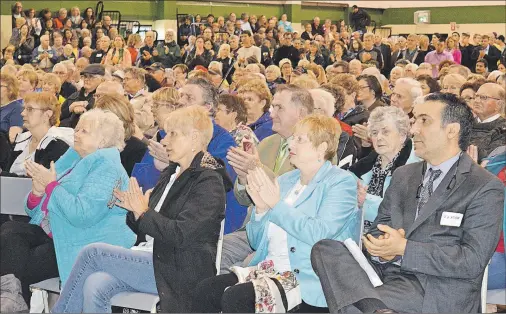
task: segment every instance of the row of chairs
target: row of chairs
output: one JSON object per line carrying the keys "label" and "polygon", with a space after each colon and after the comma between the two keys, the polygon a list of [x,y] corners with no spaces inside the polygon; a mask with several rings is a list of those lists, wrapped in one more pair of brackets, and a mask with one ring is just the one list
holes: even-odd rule
{"label": "row of chairs", "polygon": [[[2,214],[17,215],[25,215],[23,203],[26,196],[31,190],[31,180],[20,178],[0,177],[0,195],[4,196],[9,194],[9,197],[1,197],[0,209]],[[124,292],[118,294],[112,298],[111,302],[113,306],[136,309],[144,311],[156,312],[156,307],[159,301],[159,297],[155,295],[133,292]],[[481,297],[482,313],[486,313],[486,304],[506,304],[506,289],[487,290],[488,278],[488,266],[486,266],[481,289]],[[53,278],[35,284],[31,286],[32,291],[42,293],[44,311],[49,314],[48,293],[59,294],[60,290],[59,278]],[[218,245],[216,263],[217,274],[220,273],[221,256],[223,243],[224,227],[224,219],[221,224],[221,228]],[[362,235],[363,229],[363,224],[362,222],[360,232]],[[363,210],[361,220],[363,223],[364,217]],[[359,245],[361,249],[362,244],[360,240]]]}

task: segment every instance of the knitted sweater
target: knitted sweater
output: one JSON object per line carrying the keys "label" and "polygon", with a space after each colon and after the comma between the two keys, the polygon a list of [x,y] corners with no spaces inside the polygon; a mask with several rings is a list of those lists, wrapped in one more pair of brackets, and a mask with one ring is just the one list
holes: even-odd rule
{"label": "knitted sweater", "polygon": [[506,119],[500,117],[494,121],[483,123],[475,122],[473,126],[471,134],[470,143],[478,147],[478,157],[480,163],[483,158],[485,158],[496,148],[500,146],[504,145],[505,141],[506,131]]}
{"label": "knitted sweater", "polygon": [[[81,249],[88,244],[101,242],[128,248],[135,243],[136,236],[126,224],[126,217],[127,211],[116,206],[113,190],[117,188],[124,191],[128,185],[128,177],[120,161],[119,151],[115,148],[100,149],[82,159],[74,149],[70,148],[55,164],[58,182],[50,194],[47,204],[49,221],[54,243],[60,278],[64,284]],[[45,194],[41,202],[33,210],[26,206],[25,210],[31,218],[30,224],[40,225],[44,215],[41,208],[48,196]]]}

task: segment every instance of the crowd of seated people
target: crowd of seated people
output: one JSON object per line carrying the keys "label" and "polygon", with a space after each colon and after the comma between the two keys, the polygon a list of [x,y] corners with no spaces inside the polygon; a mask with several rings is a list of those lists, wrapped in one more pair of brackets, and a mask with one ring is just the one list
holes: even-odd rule
{"label": "crowd of seated people", "polygon": [[[476,312],[480,310],[479,288],[488,264],[488,289],[505,289],[504,190],[506,183],[506,52],[503,35],[458,33],[383,37],[365,31],[363,24],[314,20],[297,31],[285,14],[278,18],[246,14],[183,18],[177,31],[168,28],[159,42],[152,31],[123,38],[107,16],[98,21],[92,8],[34,12],[16,1],[12,9],[12,37],[0,56],[0,176],[31,181],[32,191],[20,202],[30,220],[1,217],[0,275],[18,280],[20,304],[30,305],[30,285],[59,276],[62,290],[52,312],[111,312],[111,299],[120,292],[140,292],[158,295],[162,312],[336,312],[340,311],[385,312]],[[350,251],[347,238],[362,246],[362,253],[384,285],[373,285]],[[222,242],[220,276],[216,276],[217,246],[223,219],[225,236]],[[366,19],[367,12],[354,7],[353,12]]]}

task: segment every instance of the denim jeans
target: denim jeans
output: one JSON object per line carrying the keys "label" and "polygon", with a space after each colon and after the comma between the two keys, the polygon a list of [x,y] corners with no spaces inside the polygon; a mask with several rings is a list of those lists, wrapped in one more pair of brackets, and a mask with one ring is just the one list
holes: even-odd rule
{"label": "denim jeans", "polygon": [[248,255],[254,252],[251,248],[248,241],[246,232],[244,229],[240,229],[224,236],[220,269],[220,274],[226,274],[230,273],[230,267],[235,266],[245,266],[244,262]]}
{"label": "denim jeans", "polygon": [[140,292],[158,294],[154,274],[152,253],[127,249],[103,243],[97,243],[89,245],[82,249],[62,290],[59,298],[51,312],[58,313],[107,313],[112,311],[110,301],[113,296],[121,292]]}
{"label": "denim jeans", "polygon": [[494,252],[491,262],[489,266],[488,281],[488,290],[501,289],[506,289],[506,257],[505,253]]}

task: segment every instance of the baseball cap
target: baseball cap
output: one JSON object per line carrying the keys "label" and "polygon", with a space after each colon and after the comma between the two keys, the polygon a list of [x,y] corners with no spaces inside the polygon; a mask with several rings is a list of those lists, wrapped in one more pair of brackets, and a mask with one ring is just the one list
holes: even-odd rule
{"label": "baseball cap", "polygon": [[159,62],[156,62],[150,65],[145,69],[149,70],[153,70],[155,71],[160,70],[164,71],[165,69],[164,65],[163,64]]}

